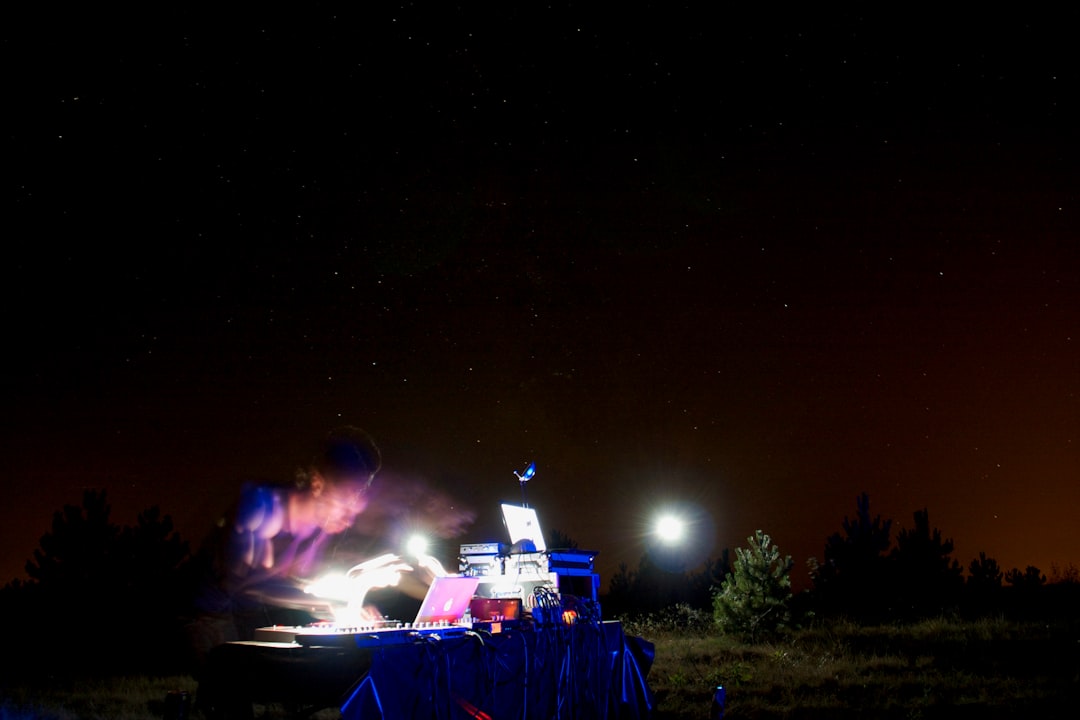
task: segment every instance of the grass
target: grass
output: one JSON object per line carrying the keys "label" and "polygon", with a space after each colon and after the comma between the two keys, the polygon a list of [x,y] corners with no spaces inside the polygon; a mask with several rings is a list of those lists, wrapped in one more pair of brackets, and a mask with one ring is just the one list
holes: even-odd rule
{"label": "grass", "polygon": [[[198,682],[189,674],[165,677],[131,676],[59,681],[43,681],[14,688],[0,685],[0,720],[162,720],[166,715],[177,716],[176,710],[167,714],[166,707],[171,693],[187,693],[186,717],[192,720],[203,720],[203,714],[193,707]],[[293,715],[281,704],[254,706],[255,717],[265,720],[291,719]],[[309,720],[333,720],[341,714],[331,709],[309,715]]]}
{"label": "grass", "polygon": [[715,687],[726,688],[725,718],[959,718],[1076,717],[1080,693],[1080,633],[1075,623],[1071,628],[1038,624],[1021,625],[1001,620],[958,622],[941,619],[911,625],[864,627],[842,621],[786,633],[769,642],[747,644],[710,631],[707,621],[678,623],[648,619],[627,625],[627,630],[655,642],[656,654],[648,681],[656,697],[658,719],[707,718]]}
{"label": "grass", "polygon": [[[866,627],[846,622],[821,623],[752,645],[715,632],[706,615],[682,608],[664,615],[625,623],[627,633],[644,637],[655,644],[655,657],[648,679],[656,698],[657,720],[708,719],[714,690],[720,684],[726,691],[725,719],[895,718],[905,720],[940,718],[1075,718],[1080,704],[1080,621],[1050,625],[990,619],[971,622],[936,619],[910,625]],[[187,691],[193,698],[197,683],[189,676],[166,677],[125,677],[91,680],[41,681],[16,687],[0,686],[0,720],[39,718],[47,720],[161,720],[169,691]],[[286,717],[285,709],[270,707],[259,713],[266,718]],[[338,715],[332,711],[317,716],[328,720]]]}
{"label": "grass", "polygon": [[186,692],[194,698],[196,681],[189,676],[155,677],[133,676],[89,679],[42,679],[33,683],[23,683],[16,687],[0,686],[0,720],[161,720],[165,713],[166,699],[170,692]]}

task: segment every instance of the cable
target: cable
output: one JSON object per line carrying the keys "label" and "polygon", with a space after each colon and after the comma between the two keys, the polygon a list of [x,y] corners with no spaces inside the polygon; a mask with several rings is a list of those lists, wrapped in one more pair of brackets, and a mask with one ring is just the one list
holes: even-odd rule
{"label": "cable", "polygon": [[527,720],[528,702],[528,682],[530,674],[530,669],[528,657],[528,653],[527,640],[523,632],[521,635],[524,653],[524,659],[523,689],[522,712],[522,719]]}

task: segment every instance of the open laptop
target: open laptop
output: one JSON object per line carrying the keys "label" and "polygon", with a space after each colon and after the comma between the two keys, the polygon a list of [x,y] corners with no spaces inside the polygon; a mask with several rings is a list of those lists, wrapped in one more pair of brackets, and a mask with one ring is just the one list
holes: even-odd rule
{"label": "open laptop", "polygon": [[434,624],[453,624],[461,621],[476,591],[481,578],[468,576],[442,576],[435,578],[429,588],[413,623],[413,627],[422,627]]}
{"label": "open laptop", "polygon": [[[535,508],[521,506],[507,503],[502,503],[501,508],[504,522],[512,544],[516,547],[522,547],[519,551],[536,552],[544,552],[547,550]],[[531,542],[532,548],[525,550],[524,546]]]}

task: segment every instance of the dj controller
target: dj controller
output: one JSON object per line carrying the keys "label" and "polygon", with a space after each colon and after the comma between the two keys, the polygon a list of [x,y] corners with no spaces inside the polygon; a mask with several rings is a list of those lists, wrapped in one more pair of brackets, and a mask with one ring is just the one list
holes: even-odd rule
{"label": "dj controller", "polygon": [[467,625],[447,623],[405,623],[392,621],[360,625],[343,625],[327,622],[322,622],[299,626],[272,626],[255,629],[253,640],[247,644],[271,644],[280,647],[310,648],[314,647],[371,648],[387,647],[393,645],[459,636],[465,634],[469,629]]}

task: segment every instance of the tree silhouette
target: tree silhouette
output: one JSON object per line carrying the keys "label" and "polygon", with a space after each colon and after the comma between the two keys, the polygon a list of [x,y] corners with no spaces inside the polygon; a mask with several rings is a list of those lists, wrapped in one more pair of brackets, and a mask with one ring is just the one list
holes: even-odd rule
{"label": "tree silhouette", "polygon": [[83,612],[99,615],[107,606],[111,589],[118,580],[117,545],[120,529],[109,520],[110,509],[104,491],[85,490],[81,506],[66,505],[54,514],[50,531],[41,536],[40,548],[33,550],[33,560],[27,562],[25,569],[30,578],[36,581],[49,611],[56,612],[62,609],[57,606],[77,597]]}
{"label": "tree silhouette", "polygon": [[701,571],[690,573],[687,577],[687,594],[686,603],[696,609],[707,610],[712,607],[713,597],[720,588],[724,580],[731,572],[730,550],[724,547],[718,559],[707,558]]}
{"label": "tree silhouette", "polygon": [[990,593],[1002,588],[1003,573],[995,559],[987,557],[984,552],[980,552],[978,558],[972,560],[969,566],[969,574],[966,582],[967,586],[978,592]]}
{"label": "tree silhouette", "polygon": [[1071,562],[1062,567],[1052,562],[1048,583],[1058,585],[1080,585],[1080,571],[1075,564]]}
{"label": "tree silhouette", "polygon": [[578,542],[558,529],[552,528],[548,533],[548,540],[547,544],[549,548],[556,549],[578,549]]}
{"label": "tree silhouette", "polygon": [[1002,602],[1002,587],[1003,573],[995,559],[987,557],[984,552],[980,552],[978,558],[972,560],[968,569],[968,576],[965,583],[964,592],[967,609],[977,613],[982,613],[999,610]]}
{"label": "tree silhouette", "polygon": [[952,539],[943,539],[940,531],[936,528],[931,529],[927,509],[914,512],[914,528],[901,530],[898,535],[896,546],[890,554],[894,572],[894,589],[897,613],[903,617],[923,617],[941,612],[954,606],[958,599],[960,589],[963,584],[962,569],[958,561],[951,559],[953,544]]}
{"label": "tree silhouette", "polygon": [[[26,608],[32,606],[36,616],[50,618],[50,623],[15,630],[27,647],[40,654],[31,658],[50,667],[113,670],[125,664],[147,669],[168,657],[182,657],[180,631],[187,595],[183,570],[188,556],[187,544],[174,532],[171,518],[155,506],[140,513],[136,526],[121,528],[112,522],[105,491],[85,490],[81,506],[67,505],[54,514],[51,527],[42,537],[26,567],[31,582],[9,585],[5,590],[5,605]],[[72,628],[88,624],[109,637],[109,653],[103,652],[101,644],[71,640]]]}
{"label": "tree silhouette", "polygon": [[657,564],[649,551],[641,556],[637,570],[631,570],[623,563],[610,582],[608,594],[605,598],[605,605],[613,614],[641,614],[658,611],[676,604],[685,601],[686,589],[685,573],[670,573]]}
{"label": "tree silhouette", "polygon": [[815,599],[821,611],[844,614],[865,619],[883,613],[888,601],[888,593],[882,590],[888,586],[889,567],[888,554],[891,542],[890,536],[892,521],[877,516],[871,517],[869,495],[864,492],[856,499],[857,510],[854,518],[845,517],[842,524],[843,532],[831,535],[826,542],[823,565],[812,561],[811,568]]}
{"label": "tree silhouette", "polygon": [[641,557],[637,568],[633,570],[624,563],[620,564],[618,570],[610,579],[607,593],[603,599],[605,613],[614,616],[635,616],[664,611],[678,605],[685,605],[698,610],[709,610],[712,606],[713,593],[730,570],[729,551],[725,549],[718,560],[706,559],[700,571],[688,572],[672,572],[666,565],[658,564],[650,551],[646,551]]}
{"label": "tree silhouette", "polygon": [[123,528],[118,538],[114,555],[118,564],[118,581],[113,589],[112,615],[122,615],[117,632],[120,643],[143,657],[155,657],[164,662],[169,653],[186,642],[182,633],[184,616],[189,607],[193,583],[186,572],[185,560],[189,557],[188,546],[174,530],[171,518],[154,506],[138,514],[136,526]]}
{"label": "tree silhouette", "polygon": [[1036,590],[1046,584],[1047,579],[1040,569],[1034,566],[1028,565],[1023,572],[1017,568],[1013,568],[1005,574],[1005,581],[1014,587],[1021,590]]}
{"label": "tree silhouette", "polygon": [[626,563],[622,562],[609,581],[608,592],[604,595],[603,602],[608,611],[615,615],[622,615],[628,613],[632,608],[631,600],[635,577],[634,571],[630,569]]}
{"label": "tree silhouette", "polygon": [[176,586],[178,572],[189,553],[189,547],[174,530],[171,517],[162,513],[156,505],[139,513],[135,527],[124,527],[118,537],[116,557],[127,570],[123,584],[127,590],[137,593],[149,593],[159,598],[163,592]]}

